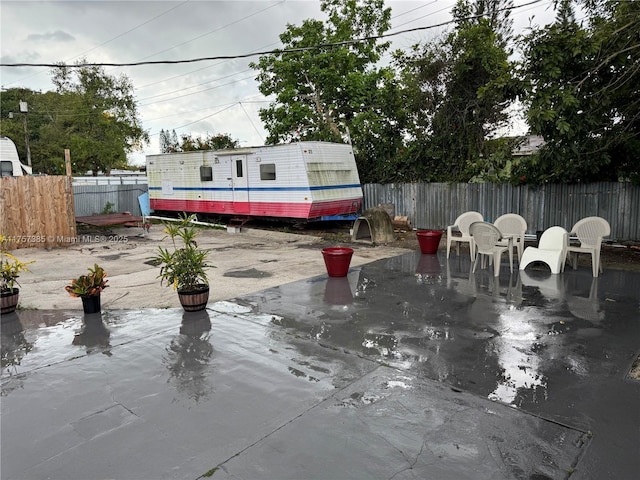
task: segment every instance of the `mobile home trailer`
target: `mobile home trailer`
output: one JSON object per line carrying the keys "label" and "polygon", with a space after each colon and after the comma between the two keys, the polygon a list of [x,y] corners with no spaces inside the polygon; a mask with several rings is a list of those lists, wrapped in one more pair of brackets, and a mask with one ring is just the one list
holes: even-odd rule
{"label": "mobile home trailer", "polygon": [[300,142],[281,145],[243,148],[217,151],[202,151],[152,155],[146,157],[150,208],[157,212],[182,212],[241,217],[260,217],[312,221],[359,213],[363,196],[353,151],[350,145],[321,142]]}
{"label": "mobile home trailer", "polygon": [[14,177],[32,174],[32,167],[25,165],[20,162],[16,146],[12,140],[8,137],[0,136],[0,177]]}

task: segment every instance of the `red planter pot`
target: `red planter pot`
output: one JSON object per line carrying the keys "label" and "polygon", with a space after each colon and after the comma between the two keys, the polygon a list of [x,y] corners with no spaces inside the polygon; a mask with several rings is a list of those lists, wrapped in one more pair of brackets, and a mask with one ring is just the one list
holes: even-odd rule
{"label": "red planter pot", "polygon": [[436,254],[438,250],[439,245],[443,232],[440,230],[418,230],[416,234],[419,244],[421,253],[426,254]]}
{"label": "red planter pot", "polygon": [[354,250],[348,247],[329,247],[323,249],[322,252],[327,272],[330,277],[346,277],[347,275]]}

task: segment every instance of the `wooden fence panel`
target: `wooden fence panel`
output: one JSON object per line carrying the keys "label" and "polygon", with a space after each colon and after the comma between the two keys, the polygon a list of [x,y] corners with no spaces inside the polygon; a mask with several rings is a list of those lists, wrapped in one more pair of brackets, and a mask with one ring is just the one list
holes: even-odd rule
{"label": "wooden fence panel", "polygon": [[0,181],[0,234],[6,237],[8,249],[38,247],[63,247],[75,243],[77,235],[74,210],[73,191],[71,178],[64,176],[24,176],[20,177],[3,177]]}

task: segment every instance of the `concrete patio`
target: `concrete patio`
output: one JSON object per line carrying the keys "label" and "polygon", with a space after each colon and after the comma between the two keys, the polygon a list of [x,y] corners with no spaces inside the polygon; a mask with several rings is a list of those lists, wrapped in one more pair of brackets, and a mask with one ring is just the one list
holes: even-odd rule
{"label": "concrete patio", "polygon": [[80,310],[22,310],[2,322],[1,476],[2,480],[183,479],[563,479],[633,479],[640,469],[640,382],[627,376],[640,347],[640,274],[606,269],[596,280],[586,268],[552,277],[544,268],[509,274],[506,266],[497,280],[486,270],[471,274],[468,256],[422,255],[412,252],[353,267],[346,279],[317,275],[211,304],[200,314],[185,314],[179,308],[104,309],[102,315],[84,317]]}

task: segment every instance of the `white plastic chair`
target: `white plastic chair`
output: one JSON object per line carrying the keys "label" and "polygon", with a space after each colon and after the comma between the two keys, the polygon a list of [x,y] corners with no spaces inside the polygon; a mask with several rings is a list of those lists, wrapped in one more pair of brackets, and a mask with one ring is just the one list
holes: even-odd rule
{"label": "white plastic chair", "polygon": [[[447,226],[447,259],[450,255],[451,244],[456,241],[456,251],[459,256],[459,243],[469,243],[470,255],[471,260],[473,261],[475,257],[475,249],[474,242],[469,232],[469,228],[472,223],[479,221],[483,221],[483,216],[479,212],[469,211],[458,216],[453,225]],[[456,227],[460,232],[462,236],[453,236],[453,231]]]}
{"label": "white plastic chair", "polygon": [[502,235],[499,229],[492,224],[480,221],[472,223],[470,227],[470,234],[473,239],[476,251],[476,256],[473,269],[474,273],[480,258],[484,255],[492,259],[494,266],[494,277],[499,276],[500,268],[500,260],[503,253],[507,251],[509,254],[510,268],[513,273],[513,256],[510,247],[513,244],[501,245]]}
{"label": "white plastic chair", "polygon": [[604,218],[593,216],[581,219],[573,226],[570,235],[576,235],[580,242],[580,246],[568,246],[567,251],[570,262],[575,270],[577,267],[579,253],[586,253],[591,254],[592,260],[592,271],[593,277],[597,277],[599,272],[603,271],[602,265],[600,261],[600,251],[603,238],[610,234],[610,225]]}
{"label": "white plastic chair", "polygon": [[557,226],[553,226],[544,231],[540,239],[538,247],[534,247],[530,246],[525,248],[523,255],[520,261],[520,270],[524,270],[530,263],[538,261],[547,264],[550,268],[552,274],[558,274],[564,270],[568,241],[568,233],[564,228]]}
{"label": "white plastic chair", "polygon": [[[524,249],[525,234],[527,229],[527,222],[522,216],[512,213],[506,214],[499,217],[494,221],[494,225],[499,229],[503,236],[509,235],[513,237],[513,246],[517,249],[518,261],[521,260]],[[506,245],[507,240],[502,240],[500,244]]]}

